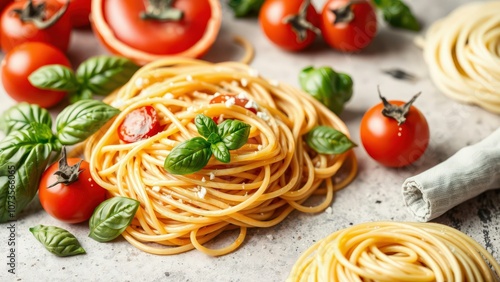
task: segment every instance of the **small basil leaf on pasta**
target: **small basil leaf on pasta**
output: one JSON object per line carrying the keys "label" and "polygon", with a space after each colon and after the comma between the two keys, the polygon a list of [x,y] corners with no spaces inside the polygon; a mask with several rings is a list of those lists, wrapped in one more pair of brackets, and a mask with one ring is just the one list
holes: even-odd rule
{"label": "small basil leaf on pasta", "polygon": [[140,68],[130,60],[123,57],[113,56],[97,56],[89,59],[80,64],[76,72],[77,78],[82,88],[90,90],[93,94],[100,95],[107,95],[119,87],[127,83],[132,76]]}
{"label": "small basil leaf on pasta", "polygon": [[6,111],[0,116],[0,126],[3,132],[8,135],[10,132],[14,132],[22,129],[31,127],[32,123],[46,124],[50,129],[52,125],[52,120],[49,112],[45,109],[35,104],[29,104],[24,102],[16,105],[10,108]]}
{"label": "small basil leaf on pasta", "polygon": [[165,160],[164,167],[166,171],[172,174],[188,174],[196,172],[200,170],[207,165],[212,155],[211,144],[201,137],[196,137],[181,143],[172,150]]}
{"label": "small basil leaf on pasta", "polygon": [[217,124],[210,118],[202,114],[200,114],[195,117],[195,124],[200,135],[206,138],[210,138],[209,137],[212,133],[216,133],[217,135]]}
{"label": "small basil leaf on pasta", "polygon": [[86,252],[79,242],[75,236],[68,231],[60,227],[52,226],[37,225],[28,229],[41,244],[50,252],[58,256],[64,257],[76,255],[81,254],[85,254]]}
{"label": "small basil leaf on pasta", "polygon": [[230,161],[230,154],[229,150],[223,142],[219,142],[215,144],[212,143],[211,145],[211,149],[216,159],[224,163],[229,163]]}
{"label": "small basil leaf on pasta", "polygon": [[34,86],[41,89],[48,89],[52,90],[61,91],[73,92],[79,90],[79,85],[73,70],[65,66],[59,65],[48,65],[41,67],[36,70],[28,76],[29,82]]}
{"label": "small basil leaf on pasta", "polygon": [[140,203],[136,200],[125,197],[113,197],[101,203],[95,210],[89,221],[89,226],[90,232],[88,236],[97,241],[102,242],[111,241],[120,235],[130,224],[136,213]]}
{"label": "small basil leaf on pasta", "polygon": [[216,133],[212,133],[208,136],[207,140],[210,144],[214,144],[218,143],[222,141],[220,136]]}
{"label": "small basil leaf on pasta", "polygon": [[103,102],[95,100],[81,100],[67,107],[56,117],[56,135],[62,145],[72,145],[83,141],[103,126],[106,122],[119,113],[119,110]]}
{"label": "small basil leaf on pasta", "polygon": [[326,126],[317,126],[307,133],[305,138],[307,145],[318,153],[323,154],[339,154],[343,153],[347,151],[356,145],[346,135],[339,131],[333,128]]}
{"label": "small basil leaf on pasta", "polygon": [[247,143],[250,131],[250,125],[238,120],[233,120],[229,119],[224,121],[218,125],[218,131],[219,135],[226,146],[229,150],[233,150],[241,148],[245,144]]}

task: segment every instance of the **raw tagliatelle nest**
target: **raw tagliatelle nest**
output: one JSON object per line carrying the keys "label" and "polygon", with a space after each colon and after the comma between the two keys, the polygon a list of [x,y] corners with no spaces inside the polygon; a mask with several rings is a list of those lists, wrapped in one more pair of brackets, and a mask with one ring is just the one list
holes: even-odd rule
{"label": "raw tagliatelle nest", "polygon": [[[225,63],[215,64],[191,59],[169,58],[146,65],[107,102],[121,110],[120,114],[87,142],[85,152],[93,178],[112,195],[119,195],[136,199],[142,203],[132,223],[123,234],[126,240],[142,250],[156,254],[173,254],[187,251],[195,248],[210,255],[220,255],[229,253],[242,245],[248,227],[268,227],[276,225],[295,209],[304,212],[319,212],[330,206],[335,191],[345,186],[355,177],[356,161],[352,151],[336,155],[317,154],[306,146],[303,140],[304,135],[318,125],[330,126],[349,136],[348,129],[338,117],[306,93],[282,83],[274,83],[259,76],[257,72],[246,65],[238,63]],[[212,157],[207,165],[200,171],[187,175],[175,175],[167,173],[163,167],[165,158],[179,143],[199,135],[193,121],[199,113],[214,118],[237,119],[251,125],[249,141],[239,149],[231,151],[231,162],[225,165]],[[158,114],[163,131],[150,138],[129,144],[121,142],[117,133],[117,129],[128,113],[142,106],[152,106]],[[244,96],[259,108],[256,114],[243,107],[221,103],[209,104],[214,96],[227,93]],[[209,249],[206,244],[224,231],[239,229],[239,235],[234,242],[223,248]],[[324,195],[322,204],[311,207],[302,204],[314,194]]]}

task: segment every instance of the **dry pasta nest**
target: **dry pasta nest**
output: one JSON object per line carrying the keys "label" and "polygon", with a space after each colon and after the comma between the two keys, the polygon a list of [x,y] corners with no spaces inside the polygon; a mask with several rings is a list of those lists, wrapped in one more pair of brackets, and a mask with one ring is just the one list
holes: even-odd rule
{"label": "dry pasta nest", "polygon": [[294,266],[287,281],[398,281],[499,281],[500,267],[493,257],[482,246],[462,232],[442,224],[430,223],[377,222],[371,222],[357,225],[337,231],[316,243],[303,253]]}

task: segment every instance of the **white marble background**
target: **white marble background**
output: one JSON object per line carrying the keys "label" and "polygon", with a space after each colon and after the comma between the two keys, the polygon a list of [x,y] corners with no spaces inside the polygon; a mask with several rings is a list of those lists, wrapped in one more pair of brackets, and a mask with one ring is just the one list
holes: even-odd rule
{"label": "white marble background", "polygon": [[[339,71],[351,74],[355,83],[354,95],[341,117],[349,127],[354,141],[359,144],[359,123],[364,112],[378,102],[376,87],[380,86],[387,98],[407,100],[418,91],[423,93],[415,104],[426,115],[431,131],[431,140],[428,150],[417,164],[403,169],[389,169],[379,165],[369,158],[361,145],[355,149],[359,162],[359,175],[353,183],[336,195],[330,213],[309,214],[293,213],[282,223],[272,228],[250,230],[242,247],[233,253],[217,258],[209,257],[197,251],[171,256],[155,256],[140,251],[121,238],[106,244],[99,243],[87,237],[87,224],[67,225],[57,221],[44,212],[36,198],[17,222],[17,264],[15,278],[8,274],[6,265],[7,241],[6,224],[0,224],[0,276],[3,281],[232,281],[284,281],[299,255],[316,241],[339,229],[363,222],[387,220],[400,221],[414,221],[402,203],[401,185],[406,178],[429,168],[447,158],[464,146],[477,142],[500,126],[500,117],[477,107],[457,103],[440,93],[431,81],[420,50],[413,42],[415,36],[422,35],[432,22],[444,16],[468,0],[406,0],[423,24],[423,32],[416,33],[391,29],[383,24],[371,45],[361,53],[346,55],[332,50],[319,40],[310,50],[299,53],[284,52],[273,45],[265,38],[255,19],[235,20],[229,10],[224,9],[223,25],[216,43],[205,58],[211,61],[236,60],[242,55],[242,50],[231,42],[236,34],[247,38],[255,46],[256,56],[251,65],[266,77],[298,86],[297,76],[302,67],[328,65]],[[474,238],[500,261],[500,191],[491,191],[457,207],[434,221],[455,227]],[[87,251],[86,255],[64,258],[51,255],[32,236],[28,228],[38,224],[61,226],[75,234]],[[68,54],[75,66],[89,56],[106,53],[105,49],[97,42],[90,31],[77,31],[73,36]],[[403,69],[418,76],[418,81],[413,83],[397,80],[383,74],[380,70],[395,67]],[[0,113],[15,103],[2,90],[0,94]],[[325,1],[314,1],[318,8]],[[227,234],[227,239],[234,238],[235,234]]]}

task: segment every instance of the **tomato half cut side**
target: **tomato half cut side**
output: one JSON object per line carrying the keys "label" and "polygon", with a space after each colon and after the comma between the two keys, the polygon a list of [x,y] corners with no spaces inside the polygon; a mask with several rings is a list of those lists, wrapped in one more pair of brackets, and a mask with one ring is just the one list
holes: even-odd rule
{"label": "tomato half cut side", "polygon": [[127,114],[125,118],[119,126],[118,129],[118,135],[120,139],[124,142],[128,143],[132,143],[149,138],[164,130],[160,123],[158,117],[156,110],[151,106],[144,106],[136,109]]}
{"label": "tomato half cut side", "polygon": [[214,43],[220,28],[222,15],[220,0],[214,0],[180,0],[172,1],[172,13],[163,13],[176,16],[177,11],[181,15],[173,20],[156,19],[156,15],[146,13],[145,1],[101,0],[94,0],[92,4],[91,18],[92,28],[99,39],[112,53],[124,56],[142,65],[167,56],[177,56],[193,58],[198,58],[205,54]]}
{"label": "tomato half cut side", "polygon": [[257,113],[257,109],[253,106],[251,105],[250,100],[236,96],[237,95],[223,94],[225,95],[220,95],[216,96],[210,100],[210,104],[223,103],[228,103],[236,105],[244,108],[254,113],[255,114]]}

